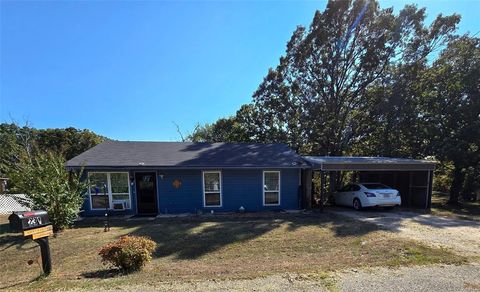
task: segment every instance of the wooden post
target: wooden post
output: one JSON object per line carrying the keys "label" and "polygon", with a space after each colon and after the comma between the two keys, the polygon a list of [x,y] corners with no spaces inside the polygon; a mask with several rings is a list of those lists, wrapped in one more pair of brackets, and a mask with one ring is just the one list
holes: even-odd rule
{"label": "wooden post", "polygon": [[51,260],[50,252],[49,241],[48,237],[42,237],[34,240],[39,244],[41,252],[42,268],[45,275],[49,275],[51,272],[52,267]]}

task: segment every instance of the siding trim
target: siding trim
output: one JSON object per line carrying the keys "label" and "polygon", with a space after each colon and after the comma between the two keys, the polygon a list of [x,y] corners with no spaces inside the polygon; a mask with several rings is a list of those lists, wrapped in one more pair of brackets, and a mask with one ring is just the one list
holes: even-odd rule
{"label": "siding trim", "polygon": [[[281,173],[280,171],[264,170],[262,173],[262,205],[266,207],[273,206],[280,206],[281,204]],[[266,204],[265,201],[265,174],[267,173],[278,173],[278,183],[279,187],[278,192],[278,203],[276,204]]]}
{"label": "siding trim", "polygon": [[[222,172],[219,170],[212,171],[208,170],[210,171],[202,171],[202,185],[203,203],[203,207],[206,208],[219,208],[223,207],[223,189]],[[219,189],[220,200],[220,204],[218,205],[206,205],[206,199],[205,194],[206,196],[205,187],[205,174],[207,173],[218,173],[219,175],[220,191]],[[217,193],[215,192],[211,192],[211,191],[208,193]]]}

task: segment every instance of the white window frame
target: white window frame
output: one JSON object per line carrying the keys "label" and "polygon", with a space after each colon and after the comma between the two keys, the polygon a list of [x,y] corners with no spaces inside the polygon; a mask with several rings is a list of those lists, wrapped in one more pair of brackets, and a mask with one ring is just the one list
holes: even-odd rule
{"label": "white window frame", "polygon": [[[95,171],[91,171],[93,172],[88,172],[88,181],[89,189],[88,187],[90,206],[90,210],[94,211],[99,210],[105,210],[105,208],[93,208],[92,199],[92,195],[96,196],[95,194],[91,192],[90,175],[90,174],[95,173],[105,173],[107,176],[107,188],[108,204],[108,208],[109,210],[118,211],[123,211],[121,210],[117,210],[113,209],[113,195],[111,185],[111,174],[114,173],[122,173],[127,174],[127,180],[129,200],[129,204],[128,208],[125,208],[125,210],[131,210],[132,208],[132,199],[130,181],[130,177],[128,172],[117,172]],[[104,194],[102,189],[99,190],[98,196],[103,196]],[[117,194],[127,194],[125,193],[114,193]]]}
{"label": "white window frame", "polygon": [[[263,171],[262,178],[262,192],[263,196],[262,200],[263,206],[280,206],[281,204],[281,172],[279,171],[274,171],[266,170],[268,171]],[[265,188],[265,174],[267,174],[268,173],[277,173],[278,175],[278,191],[266,191]],[[278,203],[274,204],[267,204],[265,201],[265,194],[268,192],[278,192]]]}
{"label": "white window frame", "polygon": [[[223,191],[222,172],[220,171],[202,171],[202,183],[203,203],[203,207],[206,208],[217,208],[222,207],[223,203]],[[219,174],[219,191],[205,191],[205,174],[209,174],[212,173]],[[220,193],[220,204],[218,205],[206,205],[206,197],[205,195],[209,193]]]}

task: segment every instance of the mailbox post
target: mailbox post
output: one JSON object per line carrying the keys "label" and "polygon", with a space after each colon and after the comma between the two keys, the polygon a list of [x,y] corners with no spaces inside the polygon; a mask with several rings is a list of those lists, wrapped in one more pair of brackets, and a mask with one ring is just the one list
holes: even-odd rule
{"label": "mailbox post", "polygon": [[51,271],[52,267],[51,262],[50,249],[49,244],[49,240],[48,236],[40,238],[34,240],[39,244],[41,250],[42,266],[43,272],[47,275],[49,275]]}
{"label": "mailbox post", "polygon": [[23,232],[24,237],[31,236],[33,240],[39,244],[41,250],[42,266],[43,272],[47,275],[51,273],[51,267],[52,269],[48,236],[53,235],[53,230],[49,220],[47,212],[42,210],[37,211],[13,212],[9,217],[10,227],[12,231]]}

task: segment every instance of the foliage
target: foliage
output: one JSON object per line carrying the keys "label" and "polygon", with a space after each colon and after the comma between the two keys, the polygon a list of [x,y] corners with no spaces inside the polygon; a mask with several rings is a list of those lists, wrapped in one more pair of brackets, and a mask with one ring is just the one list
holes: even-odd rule
{"label": "foliage", "polygon": [[309,28],[298,26],[287,45],[286,55],[280,58],[280,63],[275,69],[271,69],[253,96],[254,102],[264,121],[264,127],[277,137],[296,148],[312,154],[333,155],[342,155],[351,150],[352,142],[368,133],[368,129],[364,125],[370,111],[367,90],[383,78],[388,76],[388,68],[399,66],[403,67],[421,62],[434,50],[443,44],[450,36],[459,20],[459,16],[438,16],[430,27],[424,26],[425,9],[418,9],[413,5],[408,5],[395,16],[391,8],[381,9],[376,1],[329,1],[324,12],[317,11]]}
{"label": "foliage", "polygon": [[36,157],[38,153],[52,152],[66,160],[70,159],[107,139],[88,130],[79,130],[71,127],[64,129],[36,129],[31,127],[28,123],[23,126],[19,126],[14,123],[2,123],[0,126],[0,177],[6,176],[10,178],[9,183],[9,191],[12,192],[17,182],[12,176],[12,172],[21,159],[24,154],[30,157]]}
{"label": "foliage", "polygon": [[[480,98],[478,93],[480,80],[479,39],[467,35],[461,36],[454,35],[460,16],[455,14],[450,16],[438,15],[429,26],[425,24],[426,10],[412,5],[407,5],[395,15],[392,8],[381,9],[376,1],[329,1],[324,12],[317,11],[309,27],[300,26],[295,30],[277,67],[270,70],[254,94],[252,103],[243,106],[234,117],[229,118],[242,133],[241,138],[231,134],[232,128],[223,127],[221,136],[244,141],[287,143],[302,154],[315,155],[335,155],[386,156],[416,158],[431,156],[440,161],[444,173],[437,177],[435,186],[450,192],[452,202],[457,202],[460,195],[471,197],[478,189],[480,178]],[[203,141],[211,141],[216,135],[203,135]],[[209,131],[221,125],[214,123]]]}
{"label": "foliage", "polygon": [[147,237],[141,236],[130,236],[123,236],[117,241],[103,246],[99,252],[99,254],[102,258],[102,262],[105,264],[110,264],[125,271],[134,271],[139,270],[152,259],[152,254],[155,250],[157,245],[154,241]]}
{"label": "foliage", "polygon": [[[429,142],[432,147],[432,154],[442,161],[451,161],[453,165],[452,176],[453,180],[450,189],[450,201],[456,203],[462,193],[468,197],[472,191],[465,188],[476,189],[473,177],[478,177],[478,167],[480,160],[480,39],[467,36],[463,36],[449,43],[447,47],[424,75],[423,80],[424,87],[421,98],[423,111]],[[467,173],[470,181],[465,181]]]}
{"label": "foliage", "polygon": [[35,130],[35,141],[40,151],[52,151],[61,154],[67,160],[68,160],[80,154],[105,140],[105,138],[96,134],[89,130],[79,130],[72,127],[62,129],[53,129]]}
{"label": "foliage", "polygon": [[71,225],[77,216],[83,200],[82,194],[87,188],[86,184],[81,180],[82,172],[68,172],[64,165],[64,158],[53,153],[41,153],[34,157],[24,154],[19,162],[11,173],[11,179],[15,181],[17,191],[26,195],[26,199],[24,200],[14,197],[21,203],[33,209],[41,209],[47,211],[51,222],[55,231],[61,230]]}
{"label": "foliage", "polygon": [[247,140],[245,133],[239,124],[233,116],[228,118],[222,118],[212,124],[206,124],[202,126],[198,125],[196,129],[187,139],[194,142],[242,142]]}
{"label": "foliage", "polygon": [[444,193],[448,193],[451,185],[452,183],[452,173],[453,167],[452,163],[448,162],[447,163],[439,164],[436,168],[434,173],[433,188],[436,191]]}

